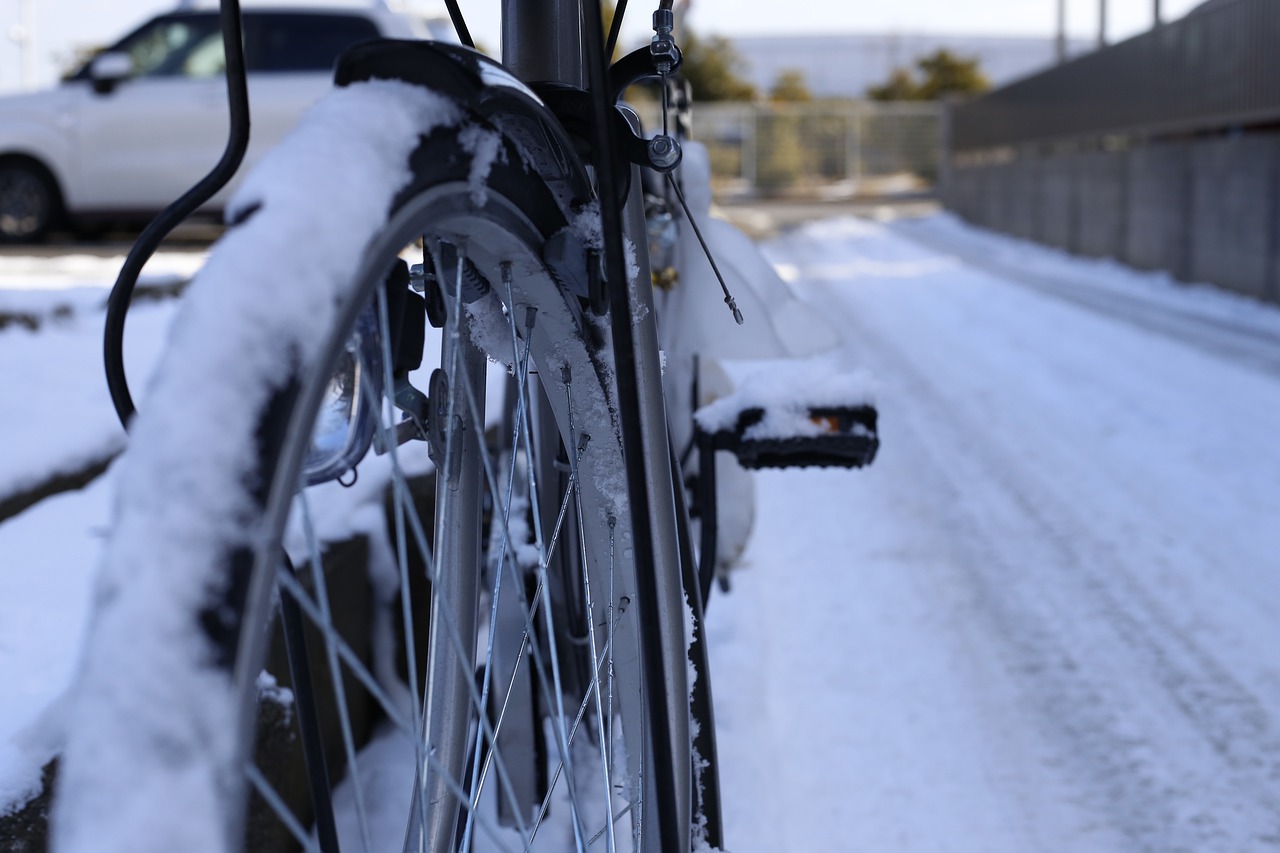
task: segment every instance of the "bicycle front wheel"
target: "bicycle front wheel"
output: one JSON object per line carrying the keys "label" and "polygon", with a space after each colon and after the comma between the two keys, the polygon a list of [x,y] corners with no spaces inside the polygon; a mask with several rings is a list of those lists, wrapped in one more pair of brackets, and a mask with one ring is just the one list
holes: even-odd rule
{"label": "bicycle front wheel", "polygon": [[[250,178],[232,206],[232,227],[188,293],[172,346],[133,431],[59,783],[54,840],[62,851],[263,850],[267,835],[316,850],[657,850],[653,802],[662,795],[647,777],[654,714],[640,666],[645,638],[637,614],[624,455],[616,416],[608,332],[577,288],[599,234],[584,176],[559,162],[554,182],[500,126],[418,86],[374,81],[338,91]],[[252,748],[262,721],[298,717],[312,797],[298,796],[268,738]],[[365,534],[369,575],[338,592],[333,543],[354,528]],[[288,692],[263,677],[278,609],[283,610],[294,679]],[[303,485],[335,476],[352,487]],[[262,808],[248,818],[250,791]]]}

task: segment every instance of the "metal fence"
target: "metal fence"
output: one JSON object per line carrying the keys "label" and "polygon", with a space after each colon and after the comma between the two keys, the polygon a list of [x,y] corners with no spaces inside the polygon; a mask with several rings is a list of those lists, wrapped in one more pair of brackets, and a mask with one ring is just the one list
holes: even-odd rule
{"label": "metal fence", "polygon": [[1002,88],[954,108],[950,147],[958,153],[1066,139],[1114,135],[1153,136],[1280,122],[1280,3],[1275,0],[1237,0],[1205,9],[1114,46]]}
{"label": "metal fence", "polygon": [[[934,103],[887,103],[843,101],[795,104],[719,103],[694,104],[693,137],[707,146],[712,168],[714,188],[719,196],[793,196],[850,197],[927,189],[937,179],[941,150],[941,107]],[[657,116],[645,116],[646,125],[653,127]]]}

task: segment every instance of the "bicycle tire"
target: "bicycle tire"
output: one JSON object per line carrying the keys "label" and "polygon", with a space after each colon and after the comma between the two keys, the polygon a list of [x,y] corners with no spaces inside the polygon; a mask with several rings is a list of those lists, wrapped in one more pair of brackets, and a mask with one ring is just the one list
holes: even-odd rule
{"label": "bicycle tire", "polygon": [[[585,848],[630,815],[616,848],[655,849],[646,823],[659,792],[647,790],[643,771],[654,704],[646,701],[640,665],[644,629],[625,611],[635,594],[625,499],[627,470],[612,395],[607,328],[591,318],[589,296],[545,260],[547,241],[576,232],[579,252],[592,241],[586,175],[525,146],[492,110],[483,116],[416,85],[370,81],[339,90],[248,180],[230,207],[233,225],[189,290],[172,347],[135,424],[121,479],[113,539],[103,569],[59,780],[54,837],[58,851],[239,850],[250,787],[266,796],[261,771],[245,780],[263,689],[260,679],[279,584],[318,625],[345,742],[337,761],[357,780],[362,768],[342,695],[353,678],[383,706],[376,711],[408,732],[415,763],[399,828],[406,849],[452,850],[480,831],[501,849],[529,849],[536,835],[497,748],[499,685],[492,651],[471,661],[466,647],[513,626],[493,600],[517,601],[525,642],[509,665],[532,674],[526,710],[555,725],[517,759],[544,775],[541,812],[557,791],[569,794],[568,820],[546,825],[560,838],[537,843]],[[414,687],[418,665],[407,664],[408,713],[370,667],[363,674],[329,615],[324,571],[316,570],[310,593],[281,568],[281,544],[327,384],[363,316],[388,320],[385,281],[402,249],[420,237],[439,280],[452,271],[439,381],[433,380],[432,444],[437,492],[429,542],[396,454],[398,424],[381,416],[377,436],[388,452],[402,600],[412,599],[404,553],[415,546],[433,573],[426,686]],[[583,573],[586,622],[565,627],[544,589],[557,534],[546,530],[537,502],[558,504],[557,524],[574,526],[575,559],[557,561]],[[515,372],[514,430],[498,451],[486,453],[483,383],[487,356]],[[576,709],[559,686],[557,635],[588,640],[593,677]],[[561,494],[542,495],[549,447],[565,449],[569,487]],[[369,813],[355,794],[359,842],[341,849],[373,849]],[[405,609],[402,653],[412,663],[421,627]],[[532,411],[543,404],[558,436],[534,435]],[[593,744],[601,773],[593,780],[575,754]],[[518,834],[485,813],[502,799]],[[392,331],[381,330],[383,365],[393,363]],[[308,563],[322,565],[318,537],[309,533]],[[194,392],[215,402],[183,417]],[[465,246],[451,266],[441,261],[444,245]],[[528,481],[527,508],[510,482]],[[322,169],[325,183],[306,184],[308,169]],[[448,587],[476,587],[444,604]],[[276,251],[292,259],[285,267],[268,263]],[[597,796],[576,797],[584,783],[596,786]],[[298,844],[312,843],[293,816]],[[490,762],[499,781],[482,786]],[[361,180],[385,188],[370,195]],[[273,287],[290,275],[304,282]],[[496,589],[485,600],[482,577]],[[394,410],[381,398],[373,411]]]}

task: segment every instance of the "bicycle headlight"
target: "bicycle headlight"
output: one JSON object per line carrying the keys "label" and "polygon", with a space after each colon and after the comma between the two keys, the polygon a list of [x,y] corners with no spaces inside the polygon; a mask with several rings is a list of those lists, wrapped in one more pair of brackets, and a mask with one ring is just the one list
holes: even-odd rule
{"label": "bicycle headlight", "polygon": [[340,357],[339,364],[331,376],[323,398],[303,468],[303,481],[307,487],[337,478],[355,467],[369,449],[377,423],[377,412],[372,409],[382,397],[384,367],[381,338],[371,306],[361,316]]}

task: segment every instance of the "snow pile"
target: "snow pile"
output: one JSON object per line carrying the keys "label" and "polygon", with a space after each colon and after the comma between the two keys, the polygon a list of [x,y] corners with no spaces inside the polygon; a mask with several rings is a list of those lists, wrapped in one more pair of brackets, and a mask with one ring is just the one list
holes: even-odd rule
{"label": "snow pile", "polygon": [[586,246],[597,251],[603,251],[604,244],[602,219],[598,199],[594,199],[584,205],[573,214],[569,227],[572,231],[582,242]]}
{"label": "snow pile", "polygon": [[488,177],[493,165],[505,156],[505,150],[501,148],[502,138],[496,131],[483,128],[478,125],[470,125],[457,136],[463,146],[472,156],[468,185],[473,203],[478,207],[482,207],[486,204],[488,196]]}
{"label": "snow pile", "polygon": [[764,410],[764,418],[749,429],[746,438],[816,436],[828,431],[810,418],[810,410],[874,405],[877,387],[876,378],[866,369],[848,370],[834,358],[770,363],[741,379],[733,393],[699,409],[693,417],[703,431],[711,433],[735,430],[742,414],[750,410]]}

